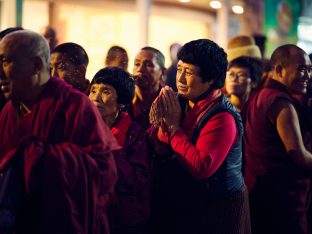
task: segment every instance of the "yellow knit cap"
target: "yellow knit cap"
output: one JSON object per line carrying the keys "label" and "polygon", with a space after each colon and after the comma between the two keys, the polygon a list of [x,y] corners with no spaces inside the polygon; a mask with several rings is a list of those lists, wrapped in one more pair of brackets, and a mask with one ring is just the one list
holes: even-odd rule
{"label": "yellow knit cap", "polygon": [[238,57],[243,56],[247,56],[255,58],[261,59],[261,53],[259,47],[255,44],[255,40],[251,37],[246,35],[241,35],[233,37],[229,40],[228,45],[227,53],[228,57],[227,57],[229,62]]}

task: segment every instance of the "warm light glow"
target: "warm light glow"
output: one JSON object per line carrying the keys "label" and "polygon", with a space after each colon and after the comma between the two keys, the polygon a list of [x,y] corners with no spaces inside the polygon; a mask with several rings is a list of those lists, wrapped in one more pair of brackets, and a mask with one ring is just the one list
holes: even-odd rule
{"label": "warm light glow", "polygon": [[244,8],[242,6],[236,5],[232,7],[232,11],[237,14],[243,14],[244,12]]}
{"label": "warm light glow", "polygon": [[[58,32],[59,43],[73,41],[83,47],[88,54],[90,60],[87,69],[86,77],[91,80],[94,75],[99,69],[103,67],[106,53],[111,45],[119,45],[123,47],[127,50],[129,57],[129,67],[128,71],[132,72],[135,57],[140,49],[147,44],[140,44],[138,38],[141,31],[138,23],[140,19],[136,12],[135,4],[131,4],[130,7],[118,1],[111,1],[111,5],[107,6],[104,2],[99,5],[90,4],[94,1],[87,1],[83,4],[76,5],[67,1],[63,1],[56,4],[54,19],[57,26]],[[172,9],[168,9],[161,7],[155,7],[149,21],[150,27],[148,45],[156,48],[163,52],[166,58],[166,66],[169,67],[171,63],[169,51],[169,47],[174,41],[183,44],[197,38],[213,38],[212,30],[206,25],[211,25],[214,20],[212,16],[196,12],[183,9],[177,9],[172,15]],[[77,30],[76,25],[80,25],[85,30]],[[33,13],[33,20],[37,19]],[[191,29],[192,33],[185,29]],[[24,2],[35,2],[27,0]]]}
{"label": "warm light glow", "polygon": [[223,6],[222,5],[220,1],[211,1],[210,4],[211,7],[215,9],[219,9]]}
{"label": "warm light glow", "polygon": [[180,2],[185,3],[192,1],[190,0],[179,0]]}

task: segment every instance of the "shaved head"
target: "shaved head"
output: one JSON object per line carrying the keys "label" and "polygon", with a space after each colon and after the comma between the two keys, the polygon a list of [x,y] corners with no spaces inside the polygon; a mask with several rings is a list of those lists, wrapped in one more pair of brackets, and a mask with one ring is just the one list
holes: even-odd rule
{"label": "shaved head", "polygon": [[0,78],[1,88],[6,98],[11,100],[15,103],[21,102],[27,105],[31,105],[41,92],[48,81],[50,77],[49,72],[49,60],[50,54],[48,45],[45,39],[40,34],[27,30],[23,30],[10,33],[3,38],[0,42],[0,59],[1,63],[0,70]]}
{"label": "shaved head", "polygon": [[287,44],[277,48],[273,53],[271,57],[270,62],[271,66],[274,67],[279,64],[284,65],[288,65],[291,61],[293,56],[299,53],[305,54],[305,51],[298,47],[298,46],[291,44]]}
{"label": "shaved head", "polygon": [[287,88],[290,93],[304,95],[307,91],[308,82],[311,77],[311,68],[312,70],[311,62],[306,52],[297,46],[295,45],[288,44],[279,47],[274,51],[271,57],[271,64],[273,76],[272,78],[283,84]]}

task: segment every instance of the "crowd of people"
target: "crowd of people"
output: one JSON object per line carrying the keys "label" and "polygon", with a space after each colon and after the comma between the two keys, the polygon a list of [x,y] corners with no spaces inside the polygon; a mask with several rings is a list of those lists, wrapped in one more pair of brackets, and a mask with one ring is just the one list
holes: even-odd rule
{"label": "crowd of people", "polygon": [[269,62],[270,69],[266,70],[267,64],[253,38],[245,35],[236,36],[230,40],[226,51],[210,39],[195,39],[183,45],[176,43],[171,46],[172,65],[169,73],[165,66],[165,56],[157,48],[146,46],[140,49],[135,57],[132,73],[128,72],[129,59],[125,49],[116,45],[109,49],[103,66],[94,76],[91,82],[85,77],[89,59],[83,47],[73,42],[58,44],[52,27],[45,27],[41,34],[21,28],[9,28],[0,32],[0,218],[0,233],[9,234],[77,234],[177,234],[309,234],[312,229],[312,207],[311,203],[312,185],[312,98],[311,61],[308,54],[296,45],[286,44],[277,48],[273,53]]}

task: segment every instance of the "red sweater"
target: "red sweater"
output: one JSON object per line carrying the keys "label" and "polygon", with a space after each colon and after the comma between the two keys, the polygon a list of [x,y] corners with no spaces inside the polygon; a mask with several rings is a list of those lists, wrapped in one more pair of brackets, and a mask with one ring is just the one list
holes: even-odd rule
{"label": "red sweater", "polygon": [[212,175],[220,166],[225,159],[233,145],[235,144],[238,139],[238,133],[234,117],[230,113],[226,112],[220,113],[212,117],[203,128],[200,133],[197,140],[196,145],[190,142],[193,131],[197,123],[206,111],[221,97],[221,90],[214,90],[204,99],[195,104],[191,110],[187,114],[182,123],[182,127],[178,130],[169,138],[168,133],[160,132],[158,134],[158,138],[163,142],[170,144],[175,153],[180,156],[179,159],[185,166],[187,171],[196,179],[205,179]]}

